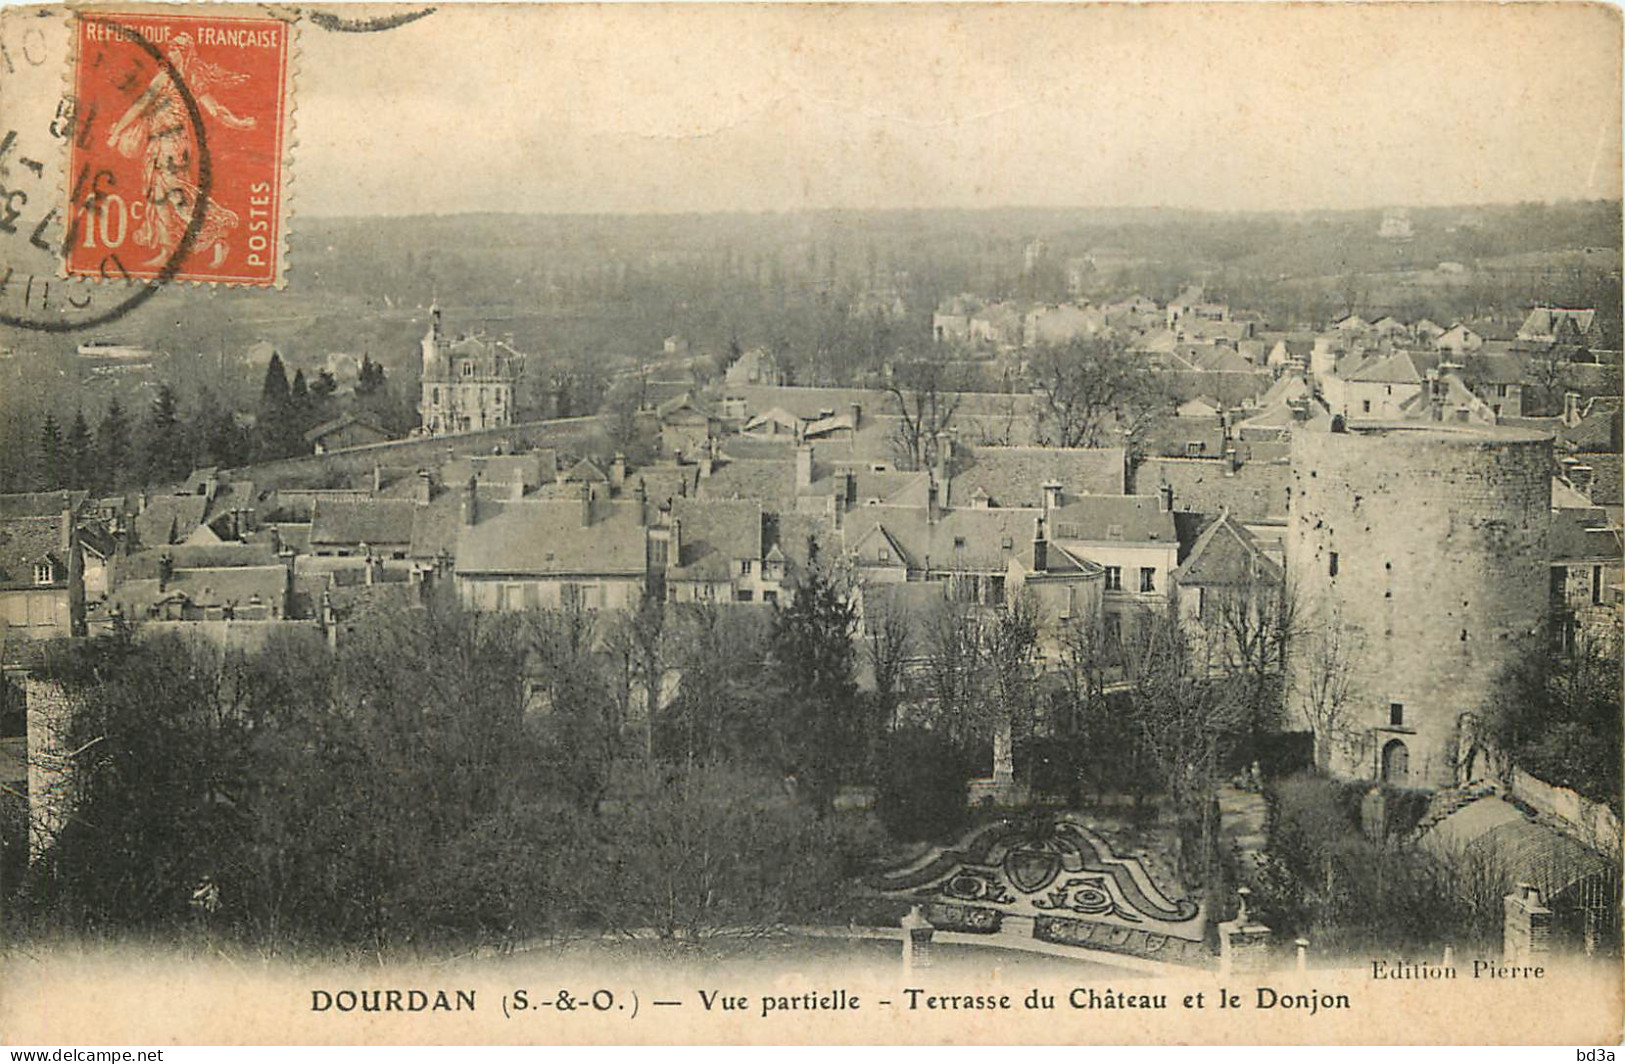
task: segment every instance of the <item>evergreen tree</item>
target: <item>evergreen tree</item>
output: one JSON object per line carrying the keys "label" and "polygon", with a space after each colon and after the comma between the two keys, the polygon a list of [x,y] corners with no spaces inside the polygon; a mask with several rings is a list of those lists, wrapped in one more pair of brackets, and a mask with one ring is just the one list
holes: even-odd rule
{"label": "evergreen tree", "polygon": [[110,402],[98,431],[98,446],[100,466],[96,480],[98,486],[116,486],[124,482],[131,456],[130,429],[121,405],[115,396]]}
{"label": "evergreen tree", "polygon": [[190,448],[200,465],[212,465],[229,468],[245,464],[250,458],[250,442],[240,427],[232,410],[220,401],[212,391],[205,389],[200,392],[196,412],[191,421]]}
{"label": "evergreen tree", "polygon": [[190,464],[174,392],[168,384],[162,384],[153,402],[143,434],[143,458],[144,478],[147,482],[167,483],[186,475]]}
{"label": "evergreen tree", "polygon": [[773,675],[784,697],[778,700],[779,732],[784,737],[793,770],[806,787],[821,815],[830,808],[857,726],[858,706],[853,635],[857,613],[846,592],[845,581],[821,559],[817,541],[809,538],[807,566],[800,576],[792,604],[775,612],[771,637]]}
{"label": "evergreen tree", "polygon": [[53,414],[47,410],[42,425],[39,446],[40,450],[37,482],[41,490],[53,490],[64,485],[67,473],[63,460],[63,442],[60,428]]}
{"label": "evergreen tree", "polygon": [[382,391],[386,384],[386,375],[382,364],[372,361],[368,355],[364,354],[357,382],[354,389],[356,397],[365,397],[374,395]]}
{"label": "evergreen tree", "polygon": [[284,365],[279,353],[273,350],[262,385],[261,402],[262,409],[269,408],[279,411],[285,408],[290,396],[290,388]]}
{"label": "evergreen tree", "polygon": [[290,387],[290,401],[297,408],[302,407],[308,403],[309,397],[309,389],[302,369],[297,369]]}
{"label": "evergreen tree", "polygon": [[293,404],[292,392],[280,354],[273,351],[264,379],[256,425],[259,449],[263,458],[276,458],[287,457],[299,452],[301,431]]}
{"label": "evergreen tree", "polygon": [[95,442],[82,408],[77,410],[66,440],[66,457],[69,480],[67,485],[76,489],[89,489],[95,480]]}

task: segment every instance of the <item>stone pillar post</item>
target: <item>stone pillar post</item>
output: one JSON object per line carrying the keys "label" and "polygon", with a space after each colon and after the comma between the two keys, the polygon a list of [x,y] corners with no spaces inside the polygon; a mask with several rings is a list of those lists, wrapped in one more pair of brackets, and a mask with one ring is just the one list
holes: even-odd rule
{"label": "stone pillar post", "polygon": [[1249,889],[1244,887],[1238,890],[1238,911],[1235,919],[1220,924],[1218,928],[1221,973],[1261,971],[1269,967],[1272,935],[1272,929],[1252,918],[1248,910]]}
{"label": "stone pillar post", "polygon": [[908,979],[916,970],[931,967],[931,949],[935,928],[923,915],[919,906],[914,906],[900,923],[904,932],[903,955],[904,979]]}
{"label": "stone pillar post", "polygon": [[1520,883],[1504,899],[1503,958],[1507,963],[1522,964],[1541,959],[1550,954],[1552,911],[1544,906],[1538,889],[1529,883]]}

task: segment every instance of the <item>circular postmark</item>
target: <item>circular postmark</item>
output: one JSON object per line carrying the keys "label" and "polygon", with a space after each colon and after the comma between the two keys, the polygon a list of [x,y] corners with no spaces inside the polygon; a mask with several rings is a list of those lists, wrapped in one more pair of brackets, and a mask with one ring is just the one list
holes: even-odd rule
{"label": "circular postmark", "polygon": [[[152,297],[164,283],[174,278],[191,252],[205,222],[213,181],[211,158],[201,108],[173,63],[157,46],[130,27],[122,26],[108,16],[96,16],[99,22],[109,27],[123,42],[136,45],[158,66],[160,73],[169,79],[192,127],[192,142],[196,145],[197,187],[185,230],[155,276],[141,280],[125,278],[135,289],[113,306],[78,317],[60,319],[14,314],[0,308],[0,325],[39,332],[58,334],[94,328],[121,318]],[[62,248],[70,246],[79,234],[80,217],[89,217],[104,195],[87,163],[78,175],[68,175],[72,192]],[[68,126],[71,136],[88,136],[90,129],[78,130],[77,120]],[[83,194],[85,211],[73,209]],[[75,56],[80,56],[81,41],[74,41]],[[108,274],[104,269],[104,278],[115,280],[120,274]]]}

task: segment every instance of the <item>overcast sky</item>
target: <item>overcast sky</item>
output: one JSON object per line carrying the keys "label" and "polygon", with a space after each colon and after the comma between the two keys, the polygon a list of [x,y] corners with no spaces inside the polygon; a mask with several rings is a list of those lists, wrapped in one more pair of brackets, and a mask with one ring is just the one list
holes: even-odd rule
{"label": "overcast sky", "polygon": [[1620,195],[1620,17],[1599,5],[1175,6],[1135,7],[678,7],[478,8],[450,5],[408,26],[371,34],[334,33],[305,22],[297,93],[296,210],[317,215],[439,213],[484,210],[571,212],[766,210],[833,207],[1128,206],[1264,209],[1336,208],[1605,197]]}

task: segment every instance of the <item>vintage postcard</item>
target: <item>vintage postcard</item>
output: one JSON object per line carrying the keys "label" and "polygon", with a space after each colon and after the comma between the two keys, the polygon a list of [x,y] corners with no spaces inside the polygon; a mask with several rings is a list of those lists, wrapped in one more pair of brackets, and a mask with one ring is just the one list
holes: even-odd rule
{"label": "vintage postcard", "polygon": [[0,7],[0,1040],[11,1046],[540,1043],[1571,1044],[1611,1054],[1622,1038],[1621,13],[1598,4],[103,4]]}

